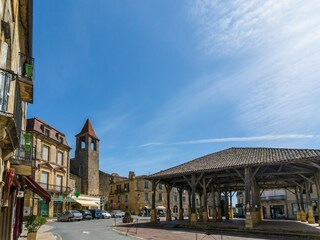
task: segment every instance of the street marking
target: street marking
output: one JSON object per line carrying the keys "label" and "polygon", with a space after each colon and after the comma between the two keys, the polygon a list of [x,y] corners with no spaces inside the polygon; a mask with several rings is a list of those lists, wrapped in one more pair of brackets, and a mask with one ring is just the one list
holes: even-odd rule
{"label": "street marking", "polygon": [[81,233],[86,234],[90,234],[90,232],[88,231],[84,231]]}

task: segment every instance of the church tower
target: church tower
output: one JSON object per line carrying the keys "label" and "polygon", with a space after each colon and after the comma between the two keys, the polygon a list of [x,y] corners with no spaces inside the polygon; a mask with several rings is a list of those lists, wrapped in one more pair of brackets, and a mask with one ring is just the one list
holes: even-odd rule
{"label": "church tower", "polygon": [[77,175],[81,177],[81,193],[88,195],[99,195],[99,139],[96,135],[91,123],[89,119],[87,119],[80,133],[76,135],[76,144],[75,157],[73,162],[75,166],[71,166],[77,173]]}

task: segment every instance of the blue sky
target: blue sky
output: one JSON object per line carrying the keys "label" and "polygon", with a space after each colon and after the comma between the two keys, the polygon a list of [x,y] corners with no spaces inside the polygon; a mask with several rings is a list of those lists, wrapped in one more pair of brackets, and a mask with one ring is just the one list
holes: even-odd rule
{"label": "blue sky", "polygon": [[137,175],[153,173],[219,150],[231,147],[273,147],[296,148],[319,148],[320,132],[320,113],[319,109],[320,89],[320,2],[316,0],[302,1],[295,0],[271,1],[217,1],[213,0],[203,1],[150,1],[64,0],[48,1],[34,0],[34,56],[36,62],[34,96],[34,105],[29,105],[28,117],[39,117],[66,134],[74,156],[75,136],[89,117],[100,140],[100,169],[109,173],[116,172],[126,177],[129,171],[135,171]]}

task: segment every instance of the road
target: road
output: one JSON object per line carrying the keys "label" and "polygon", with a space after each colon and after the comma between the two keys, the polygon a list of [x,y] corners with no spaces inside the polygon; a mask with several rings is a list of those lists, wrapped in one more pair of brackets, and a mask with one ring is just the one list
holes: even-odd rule
{"label": "road", "polygon": [[[115,219],[100,219],[102,220],[93,220],[70,222],[58,222],[54,221],[47,224],[53,227],[51,231],[56,237],[57,240],[103,240],[123,240],[134,239],[134,238],[122,235],[117,232],[112,230],[112,228],[115,223]],[[116,219],[119,223],[122,219]]]}

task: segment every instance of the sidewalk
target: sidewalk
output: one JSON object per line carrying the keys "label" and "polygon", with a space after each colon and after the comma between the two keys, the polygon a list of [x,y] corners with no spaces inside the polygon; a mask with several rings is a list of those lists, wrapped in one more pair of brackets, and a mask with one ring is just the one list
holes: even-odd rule
{"label": "sidewalk", "polygon": [[[57,240],[57,238],[51,233],[53,232],[49,231],[53,229],[53,227],[46,224],[43,224],[38,231],[37,238],[37,240]],[[27,240],[27,230],[25,226],[23,224],[23,229],[21,234],[18,240]],[[49,219],[48,221],[50,221]]]}

